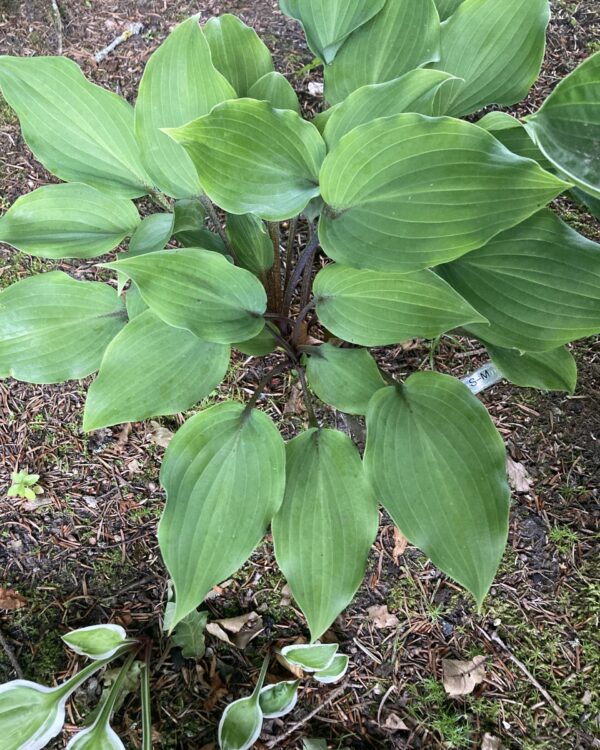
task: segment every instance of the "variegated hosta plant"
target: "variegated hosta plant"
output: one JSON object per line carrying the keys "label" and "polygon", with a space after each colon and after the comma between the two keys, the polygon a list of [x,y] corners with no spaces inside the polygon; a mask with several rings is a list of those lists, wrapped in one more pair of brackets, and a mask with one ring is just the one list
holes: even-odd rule
{"label": "variegated hosta plant", "polygon": [[[176,591],[173,627],[199,606],[211,588],[244,564],[271,524],[277,560],[316,643],[353,597],[363,577],[381,503],[405,536],[482,604],[506,544],[509,502],[503,442],[483,405],[461,381],[435,371],[418,372],[402,383],[381,373],[369,348],[392,346],[416,337],[434,339],[457,328],[484,343],[498,369],[517,386],[573,392],[577,370],[566,343],[600,332],[600,247],[565,224],[548,205],[564,192],[600,214],[600,54],[592,55],[559,84],[539,110],[522,121],[499,110],[524,98],[540,72],[549,15],[548,0],[280,0],[283,12],[303,23],[309,46],[324,64],[325,107],[314,119],[303,119],[298,98],[253,30],[230,14],[201,23],[197,16],[180,24],[148,60],[135,105],[87,81],[75,63],[63,57],[0,58],[0,87],[20,121],[24,139],[41,163],[61,181],[20,197],[0,220],[0,240],[26,253],[49,259],[97,258],[119,248],[115,259],[99,261],[108,283],[81,281],[59,269],[21,280],[0,294],[0,375],[34,383],[56,383],[97,373],[87,396],[83,428],[91,430],[191,409],[214,390],[227,372],[231,347],[255,358],[277,352],[278,359],[247,404],[232,400],[201,410],[181,427],[166,452],[161,477],[168,498],[159,529],[160,548]],[[270,417],[255,406],[268,377],[292,369],[303,389],[310,427],[286,444]],[[364,457],[346,433],[319,425],[312,396],[343,413],[367,417]],[[138,199],[150,199],[158,211],[140,218]]]}

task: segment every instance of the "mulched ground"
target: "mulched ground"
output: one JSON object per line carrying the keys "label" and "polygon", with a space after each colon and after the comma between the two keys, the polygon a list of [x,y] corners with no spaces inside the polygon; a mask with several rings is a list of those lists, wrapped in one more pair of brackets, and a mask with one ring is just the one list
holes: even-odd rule
{"label": "mulched ground", "polygon": [[[301,737],[324,737],[332,748],[481,748],[486,732],[508,748],[567,750],[600,747],[600,682],[598,525],[600,465],[600,341],[588,339],[573,349],[581,370],[576,396],[545,395],[500,384],[482,395],[508,445],[511,457],[526,469],[528,487],[515,496],[509,546],[498,578],[480,618],[462,591],[442,576],[415,549],[398,550],[391,523],[384,516],[365,582],[355,603],[336,624],[331,635],[351,657],[351,670],[343,689],[306,687],[292,716],[267,724],[261,747],[301,748]],[[303,621],[288,599],[268,542],[207,604],[213,618],[257,612],[265,628],[242,652],[208,636],[206,657],[188,661],[162,637],[161,621],[167,586],[154,532],[163,501],[157,475],[162,453],[155,426],[141,424],[84,435],[80,429],[86,383],[51,387],[29,386],[9,381],[1,384],[0,455],[0,587],[13,586],[27,601],[22,609],[0,614],[0,631],[27,677],[48,682],[73,672],[79,662],[64,651],[59,636],[70,628],[109,620],[154,638],[153,700],[156,747],[184,750],[212,749],[217,720],[228,701],[249,691],[266,645],[306,635]],[[278,66],[297,87],[308,112],[320,103],[307,92],[308,80],[319,80],[318,71],[294,75],[311,60],[299,29],[266,0],[197,3],[160,0],[59,0],[62,32],[48,0],[0,1],[0,54],[65,54],[76,60],[93,80],[133,99],[143,65],[172,24],[200,10],[205,17],[225,11],[238,13],[260,33],[274,51]],[[600,15],[596,0],[568,2],[555,2],[546,63],[541,79],[519,112],[532,111],[557,81],[600,45]],[[50,179],[23,144],[15,118],[0,102],[0,198],[4,207]],[[422,342],[377,353],[382,365],[399,377],[430,366],[462,377],[484,360],[475,342],[446,339],[435,353]],[[467,659],[479,654],[487,656],[486,680],[467,698],[447,699],[440,681],[442,658]],[[286,437],[301,428],[306,416],[297,404],[292,383],[287,378],[276,380],[260,405],[281,422]],[[216,399],[226,395],[248,398],[265,363],[238,358]],[[17,468],[39,473],[44,493],[36,504],[4,499],[10,473]],[[0,287],[49,265],[1,247]],[[139,746],[138,699],[129,697],[116,725],[129,745]],[[118,48],[97,67],[92,57],[132,22],[143,22],[143,32]],[[100,688],[92,679],[69,711],[69,729],[81,720]],[[569,205],[567,217],[581,231],[600,240],[600,231],[587,215]],[[368,607],[386,605],[396,620],[381,628],[365,614]],[[0,682],[15,677],[11,665],[0,648]],[[77,276],[93,277],[93,262],[77,263]],[[341,416],[331,412],[321,416],[341,428],[346,427]],[[160,420],[163,428],[174,430],[184,419]]]}

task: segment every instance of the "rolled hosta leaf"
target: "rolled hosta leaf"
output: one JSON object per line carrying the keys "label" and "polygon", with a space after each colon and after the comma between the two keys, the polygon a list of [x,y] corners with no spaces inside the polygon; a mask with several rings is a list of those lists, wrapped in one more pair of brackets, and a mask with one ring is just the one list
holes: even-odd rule
{"label": "rolled hosta leaf", "polygon": [[0,85],[5,99],[18,115],[24,139],[38,160],[53,174],[65,181],[80,182],[109,191],[115,197],[138,197],[148,192],[152,183],[142,164],[139,148],[134,135],[132,107],[121,97],[87,81],[80,69],[74,62],[64,57],[37,57],[21,58],[0,56]]}
{"label": "rolled hosta leaf", "polygon": [[86,401],[83,428],[87,431],[126,422],[136,422],[155,416],[176,414],[190,408],[211,393],[224,377],[229,363],[230,346],[204,341],[187,330],[173,327],[165,323],[150,310],[146,310],[130,321],[110,343],[104,355],[98,376],[90,387]]}
{"label": "rolled hosta leaf", "polygon": [[283,440],[271,420],[264,413],[254,410],[246,414],[244,404],[226,402],[206,410],[187,421],[169,444],[161,470],[161,482],[167,493],[167,504],[159,528],[159,541],[162,554],[176,589],[176,609],[172,626],[197,607],[213,586],[227,578],[242,565],[262,538],[283,497],[285,478],[285,452]]}
{"label": "rolled hosta leaf", "polygon": [[130,241],[128,251],[129,256],[141,255],[162,250],[166,247],[174,231],[174,215],[170,213],[158,213],[145,217],[137,228]]}
{"label": "rolled hosta leaf", "polygon": [[510,382],[522,387],[527,387],[550,391],[565,391],[573,395],[577,382],[577,366],[574,358],[570,351],[564,347],[544,352],[522,353],[515,349],[507,349],[485,344],[494,364]]}
{"label": "rolled hosta leaf", "polygon": [[506,476],[506,454],[502,440],[485,408],[463,383],[449,376],[431,372],[413,374],[404,384],[378,391],[372,399],[367,416],[368,435],[365,456],[365,467],[377,496],[405,537],[427,555],[437,567],[467,588],[480,605],[489,589],[505,548],[508,529],[509,494]]}
{"label": "rolled hosta leaf", "polygon": [[283,717],[292,711],[296,705],[298,698],[298,688],[300,681],[297,680],[293,681],[284,681],[264,687],[261,691],[259,701],[262,712],[265,719],[271,719]]}
{"label": "rolled hosta leaf", "polygon": [[201,339],[218,343],[229,343],[250,338],[260,333],[264,326],[263,314],[266,309],[266,294],[261,284],[250,272],[234,266],[221,255],[207,250],[186,248],[174,250],[167,250],[106,264],[106,266],[127,274],[137,285],[145,302],[156,315],[170,325],[190,331]]}
{"label": "rolled hosta leaf", "polygon": [[458,257],[481,246],[499,232],[521,222],[570,186],[541,169],[537,164],[514,155],[489,134],[475,125],[450,118],[431,118],[409,113],[377,120],[357,128],[345,136],[325,159],[321,172],[321,192],[327,206],[320,220],[319,233],[324,250],[333,260],[375,270],[407,272],[436,265]]}
{"label": "rolled hosta leaf", "polygon": [[207,229],[205,223],[205,210],[198,199],[183,199],[175,202],[174,209],[174,227],[173,232],[176,239],[185,247],[198,247],[227,255],[226,249],[222,240],[219,235]]}
{"label": "rolled hosta leaf", "polygon": [[327,64],[331,63],[339,49],[350,34],[371,19],[384,7],[386,0],[370,0],[366,2],[362,0],[280,0],[280,7],[285,14],[301,22],[304,29],[308,44],[313,53]]}
{"label": "rolled hosta leaf", "polygon": [[315,673],[314,676],[315,680],[323,684],[332,684],[337,682],[345,676],[349,665],[349,657],[343,654],[337,654],[328,668]]}
{"label": "rolled hosta leaf", "polygon": [[491,112],[476,123],[489,132],[512,152],[524,158],[532,159],[545,169],[552,169],[552,165],[543,155],[533,141],[522,123],[507,113],[501,112]]}
{"label": "rolled hosta leaf", "polygon": [[281,74],[277,72],[270,72],[263,76],[252,85],[248,92],[248,97],[254,99],[267,101],[273,107],[277,109],[289,109],[300,114],[300,106],[299,101],[294,89],[286,78]]}
{"label": "rolled hosta leaf", "polygon": [[124,238],[133,234],[140,221],[137,210],[130,200],[118,198],[87,185],[69,184],[47,185],[19,198],[0,219],[0,240],[30,255],[48,258],[90,258],[105,254],[121,243]]}
{"label": "rolled hosta leaf", "polygon": [[265,224],[261,219],[251,214],[240,215],[230,214],[227,218],[227,235],[234,249],[241,266],[259,276],[272,267],[274,260],[274,248]]}
{"label": "rolled hosta leaf", "polygon": [[531,352],[551,350],[571,341],[600,332],[600,246],[578,234],[549,210],[544,210],[512,229],[497,236],[484,247],[439,269],[440,274],[489,321],[491,325],[469,324],[466,328],[476,336],[496,346]]}
{"label": "rolled hosta leaf", "polygon": [[475,112],[489,104],[509,106],[523,99],[538,76],[544,55],[546,30],[550,17],[549,0],[501,0],[464,0],[441,28],[441,54],[434,67],[464,79],[466,85],[455,90],[450,111],[455,117]]}
{"label": "rolled hosta leaf", "polygon": [[256,686],[251,696],[237,700],[227,706],[220,721],[218,731],[219,746],[221,750],[249,750],[260,736],[263,722],[263,715],[260,703],[260,695],[264,682],[268,661],[268,657],[264,663]]}
{"label": "rolled hosta leaf", "polygon": [[348,414],[366,414],[369,401],[374,392],[386,384],[375,361],[367,350],[342,348],[327,344],[317,347],[311,347],[307,350],[308,358],[306,373],[310,387],[322,401]]}
{"label": "rolled hosta leaf", "polygon": [[135,642],[127,638],[126,630],[120,626],[112,624],[107,624],[81,628],[70,632],[62,636],[62,640],[76,653],[97,660],[102,660],[112,658],[126,645]]}
{"label": "rolled hosta leaf", "polygon": [[600,94],[600,51],[585,61],[568,76],[560,82],[536,114],[528,118],[526,127],[545,156],[565,175],[587,193],[600,198]]}
{"label": "rolled hosta leaf", "polygon": [[255,83],[265,75],[273,71],[273,63],[271,54],[254,30],[246,25],[236,16],[229,14],[211,18],[205,25],[203,31],[210,48],[213,63],[216,68],[231,84],[239,97],[249,96],[249,90]]}
{"label": "rolled hosta leaf", "polygon": [[184,149],[163,133],[160,129],[180,126],[211,111],[216,104],[236,96],[234,89],[212,63],[210,47],[198,23],[198,16],[193,16],[178,26],[148,60],[140,85],[138,98],[135,107],[135,131],[142,149],[144,161],[157,186],[172,197],[182,198],[200,195],[202,191],[196,170]]}
{"label": "rolled hosta leaf", "polygon": [[332,664],[339,647],[337,644],[328,644],[315,643],[303,645],[293,645],[285,647],[281,650],[282,656],[292,665],[301,667],[305,672],[317,672],[326,669]]}
{"label": "rolled hosta leaf", "polygon": [[85,377],[98,369],[104,352],[108,344],[125,324],[127,317],[124,305],[112,288],[107,285],[94,282],[76,281],[63,272],[55,271],[23,279],[5,289],[0,295],[0,377],[12,377],[26,382],[39,383],[56,383]]}
{"label": "rolled hosta leaf", "polygon": [[335,335],[347,341],[364,346],[380,346],[399,343],[416,337],[433,338],[445,332],[474,321],[484,324],[486,320],[474,308],[451,287],[430,270],[425,270],[408,274],[361,270],[333,263],[318,273],[314,285],[316,308],[321,322]]}
{"label": "rolled hosta leaf", "polygon": [[465,0],[435,0],[435,1],[441,21],[444,21],[451,16],[464,1]]}
{"label": "rolled hosta leaf", "polygon": [[302,212],[310,200],[319,194],[319,170],[325,154],[325,145],[315,126],[301,119],[297,113],[286,110],[275,110],[268,103],[247,99],[242,99],[225,103],[214,108],[210,114],[181,127],[167,130],[170,136],[185,147],[197,169],[205,191],[217,205],[232,214],[253,213],[268,221],[282,221]]}
{"label": "rolled hosta leaf", "polygon": [[272,524],[276,558],[294,597],[307,619],[313,641],[317,640],[330,626],[343,609],[350,603],[364,576],[368,553],[376,535],[378,523],[377,503],[367,483],[358,451],[348,436],[338,431],[327,429],[312,429],[291,440],[286,447],[287,476],[284,500]]}
{"label": "rolled hosta leaf", "polygon": [[357,127],[378,118],[391,116],[408,112],[415,112],[425,115],[443,114],[434,110],[436,99],[436,93],[441,85],[455,79],[448,74],[435,70],[417,69],[408,72],[399,78],[385,83],[364,86],[350,94],[345,101],[324,112],[329,113],[323,135],[330,151],[345,134]]}
{"label": "rolled hosta leaf", "polygon": [[335,104],[342,101],[351,93],[362,86],[390,81],[411,70],[438,59],[439,55],[440,26],[437,11],[433,0],[387,0],[385,6],[374,18],[354,32],[338,53],[333,63],[325,67],[325,95],[328,102]]}

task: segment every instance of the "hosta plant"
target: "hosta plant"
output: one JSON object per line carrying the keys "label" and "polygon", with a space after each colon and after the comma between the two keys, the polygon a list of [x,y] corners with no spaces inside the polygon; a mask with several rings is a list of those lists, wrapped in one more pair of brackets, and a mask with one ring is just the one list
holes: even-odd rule
{"label": "hosta plant", "polygon": [[[192,409],[215,389],[227,372],[232,347],[250,357],[270,356],[262,379],[247,404],[233,399],[199,411],[180,428],[167,450],[160,476],[168,498],[158,532],[160,547],[176,592],[173,627],[198,607],[212,587],[244,564],[271,525],[276,558],[310,630],[318,661],[319,640],[357,592],[377,529],[379,502],[408,539],[482,604],[502,557],[507,537],[509,500],[504,444],[482,402],[459,380],[434,371],[417,372],[403,382],[379,371],[375,349],[458,330],[483,342],[497,368],[517,386],[573,392],[577,367],[566,343],[600,332],[600,247],[565,224],[549,205],[564,193],[599,212],[600,188],[600,53],[591,56],[557,86],[539,110],[521,121],[500,110],[524,98],[540,72],[549,15],[548,0],[281,0],[281,10],[302,23],[310,47],[323,63],[325,106],[314,119],[304,119],[298,98],[253,30],[235,17],[191,18],[176,27],[148,61],[135,104],[88,82],[74,62],[61,57],[0,58],[0,87],[19,118],[24,139],[40,162],[61,181],[24,195],[0,218],[0,240],[41,259],[98,259],[101,282],[77,279],[71,263],[12,284],[0,294],[0,375],[34,383],[56,383],[97,373],[89,389],[82,424],[87,431]],[[288,370],[299,380],[308,414],[308,428],[285,444],[275,422],[256,405],[269,379]],[[346,432],[325,426],[330,407],[367,422],[364,456]]]}

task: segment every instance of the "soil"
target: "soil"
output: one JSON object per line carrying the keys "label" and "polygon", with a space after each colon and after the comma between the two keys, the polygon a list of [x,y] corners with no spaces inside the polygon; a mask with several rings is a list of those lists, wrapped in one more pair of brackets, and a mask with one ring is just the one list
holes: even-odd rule
{"label": "soil", "polygon": [[[600,482],[600,339],[581,341],[573,348],[580,370],[576,395],[545,394],[501,384],[481,394],[515,461],[525,467],[529,487],[514,496],[509,544],[498,578],[480,616],[469,598],[413,548],[398,551],[393,527],[385,515],[358,598],[329,634],[352,659],[343,690],[306,683],[295,711],[285,719],[267,722],[258,747],[300,748],[302,737],[323,737],[331,748],[495,748],[494,737],[506,748],[569,750],[600,747],[599,534]],[[255,612],[263,618],[264,630],[242,651],[208,635],[206,656],[188,660],[162,633],[162,614],[168,586],[156,541],[156,522],[165,501],[157,477],[163,449],[157,443],[157,425],[139,424],[84,434],[81,425],[86,383],[73,382],[62,386],[33,386],[7,381],[0,384],[0,587],[16,589],[26,602],[22,608],[0,613],[0,633],[27,678],[51,683],[73,673],[81,662],[65,650],[59,636],[72,628],[111,620],[154,640],[153,703],[154,745],[162,750],[211,750],[221,712],[229,701],[249,692],[266,646],[308,634],[302,617],[289,601],[268,540],[239,573],[216,590],[207,604],[212,619]],[[92,80],[133,99],[144,64],[173,24],[192,14],[236,13],[256,29],[274,52],[277,66],[294,84],[308,113],[321,103],[308,93],[308,82],[320,80],[318,70],[301,70],[312,61],[298,25],[281,15],[275,1],[59,0],[61,32],[50,0],[0,0],[0,54],[64,54],[77,61]],[[542,76],[517,113],[532,112],[559,80],[600,45],[600,13],[596,0],[556,1]],[[435,351],[422,341],[378,352],[380,364],[397,377],[430,367],[464,377],[486,359],[475,341],[445,337]],[[0,199],[5,209],[20,195],[53,180],[34,159],[22,140],[16,119],[0,99]],[[486,677],[470,697],[448,698],[441,683],[442,658],[466,659],[486,656]],[[294,398],[294,385],[288,377],[275,380],[259,405],[280,422],[286,438],[305,424],[306,415]],[[227,395],[247,399],[266,362],[238,357],[213,401]],[[42,262],[0,246],[0,288],[45,267],[72,269],[71,264]],[[34,503],[5,498],[11,470],[37,472],[44,492]],[[114,724],[128,746],[139,747],[139,703],[134,695],[128,696]],[[66,738],[83,721],[101,688],[93,679],[69,707]],[[600,226],[576,206],[562,204],[563,217],[591,238],[600,239]],[[119,46],[98,66],[92,57],[132,22],[143,23],[143,32]],[[385,605],[397,621],[382,629],[366,614],[368,607]],[[0,682],[15,678],[14,667],[0,648]],[[90,279],[97,273],[92,262],[80,262],[75,273]],[[185,418],[160,419],[161,428],[175,430]],[[323,418],[347,430],[342,416],[328,411]],[[284,674],[283,668],[271,666],[270,677]]]}

